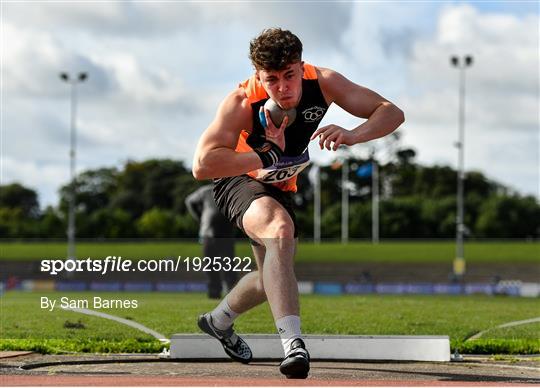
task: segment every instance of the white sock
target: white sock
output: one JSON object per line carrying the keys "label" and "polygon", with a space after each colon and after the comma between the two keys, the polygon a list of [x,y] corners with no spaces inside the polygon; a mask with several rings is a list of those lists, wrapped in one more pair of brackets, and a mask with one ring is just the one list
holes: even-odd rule
{"label": "white sock", "polygon": [[281,340],[285,355],[286,356],[289,354],[291,345],[294,340],[301,337],[300,321],[300,317],[295,315],[289,315],[291,316],[286,316],[279,319],[275,322],[279,335],[280,333]]}
{"label": "white sock", "polygon": [[233,311],[230,307],[225,297],[215,309],[210,313],[214,327],[220,330],[224,330],[228,328],[232,325],[234,321],[239,315],[239,314]]}

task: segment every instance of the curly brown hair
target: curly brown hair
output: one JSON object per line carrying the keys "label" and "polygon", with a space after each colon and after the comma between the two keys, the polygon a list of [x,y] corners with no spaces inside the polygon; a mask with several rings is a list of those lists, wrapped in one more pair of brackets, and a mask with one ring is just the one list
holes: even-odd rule
{"label": "curly brown hair", "polygon": [[282,70],[290,64],[301,61],[302,55],[302,43],[298,37],[288,30],[283,30],[280,28],[270,28],[265,30],[250,42],[250,50],[249,57],[256,70],[272,70],[277,71]]}

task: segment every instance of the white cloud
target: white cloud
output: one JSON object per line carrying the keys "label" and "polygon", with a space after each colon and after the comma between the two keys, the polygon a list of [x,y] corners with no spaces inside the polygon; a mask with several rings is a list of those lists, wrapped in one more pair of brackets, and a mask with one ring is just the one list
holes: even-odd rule
{"label": "white cloud", "polygon": [[538,54],[538,16],[517,17],[513,15],[495,14],[482,14],[470,5],[452,7],[445,7],[441,12],[436,36],[418,41],[414,46],[414,58],[410,65],[412,79],[422,93],[406,96],[402,100],[407,116],[405,140],[420,151],[420,160],[427,162],[453,161],[454,167],[458,152],[450,145],[457,140],[458,110],[458,70],[450,66],[449,59],[451,55],[473,54],[474,65],[466,70],[466,169],[483,169],[490,176],[530,194],[539,195],[538,188],[539,117],[538,112],[539,59]]}
{"label": "white cloud", "polygon": [[270,26],[280,26],[293,29],[306,40],[337,44],[342,30],[347,26],[352,3],[319,3],[315,5],[303,2],[293,2],[286,4],[259,2],[236,2],[220,1],[192,3],[180,1],[176,2],[97,2],[25,3],[10,3],[5,5],[6,14],[9,19],[21,25],[31,25],[40,30],[85,32],[97,36],[121,36],[132,39],[151,40],[157,37],[178,33],[186,33],[196,38],[210,27],[217,27],[212,34],[217,37],[232,25],[241,25],[248,28],[249,33],[248,37]]}
{"label": "white cloud", "polygon": [[80,54],[76,51],[65,47],[63,43],[56,37],[46,32],[36,32],[35,30],[13,25],[8,21],[2,21],[3,35],[3,55],[2,60],[3,64],[4,94],[10,98],[15,97],[53,98],[65,95],[65,90],[59,87],[60,83],[59,73],[65,71],[70,72],[76,69],[77,72],[87,72],[92,74],[92,83],[87,84],[87,93],[102,95],[110,90],[112,81],[107,74],[105,70],[100,67],[88,57]]}
{"label": "white cloud", "polygon": [[[213,117],[219,101],[252,71],[247,55],[249,40],[265,27],[282,26],[298,34],[304,43],[306,61],[337,69],[353,81],[372,88],[405,109],[404,142],[417,149],[422,162],[455,164],[456,152],[452,145],[457,133],[457,72],[449,66],[448,57],[454,53],[474,53],[475,65],[468,70],[467,125],[467,167],[482,168],[489,174],[528,192],[538,179],[529,167],[538,157],[531,145],[538,144],[537,126],[538,42],[538,17],[499,13],[485,14],[471,7],[420,3],[401,5],[397,3],[318,3],[316,7],[307,3],[194,3],[100,2],[96,3],[11,3],[4,5],[3,36],[3,137],[4,177],[38,188],[43,203],[56,203],[56,190],[68,180],[69,112],[69,88],[57,78],[60,71],[88,71],[91,77],[79,89],[78,128],[78,170],[108,166],[119,166],[128,159],[140,160],[151,157],[172,157],[190,164],[197,139]],[[358,120],[333,107],[325,120],[350,128],[358,124]],[[508,172],[513,156],[505,152],[507,143],[514,150],[520,150],[518,171]],[[312,156],[318,160],[330,161],[335,154],[313,149]]]}

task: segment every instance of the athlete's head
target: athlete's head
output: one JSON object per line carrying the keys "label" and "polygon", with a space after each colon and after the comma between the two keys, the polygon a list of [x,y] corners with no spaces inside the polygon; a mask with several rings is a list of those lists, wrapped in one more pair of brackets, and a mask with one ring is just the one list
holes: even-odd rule
{"label": "athlete's head", "polygon": [[285,69],[289,65],[301,61],[302,57],[302,44],[298,37],[288,30],[283,30],[279,28],[270,28],[265,30],[250,42],[250,58],[256,70],[272,70],[277,71]]}
{"label": "athlete's head", "polygon": [[283,30],[279,28],[271,28],[265,30],[250,42],[250,58],[255,68],[257,76],[263,86],[271,98],[279,104],[283,109],[288,109],[296,106],[300,100],[303,70],[302,53],[302,44],[298,37],[288,30]]}

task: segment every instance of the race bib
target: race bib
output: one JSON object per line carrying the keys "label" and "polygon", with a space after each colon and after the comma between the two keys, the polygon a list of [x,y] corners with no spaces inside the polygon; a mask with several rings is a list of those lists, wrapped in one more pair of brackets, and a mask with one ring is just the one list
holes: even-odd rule
{"label": "race bib", "polygon": [[306,149],[300,156],[282,156],[278,161],[278,162],[271,166],[263,169],[258,170],[256,179],[264,183],[275,183],[285,181],[297,175],[308,166],[310,161],[308,149]]}

